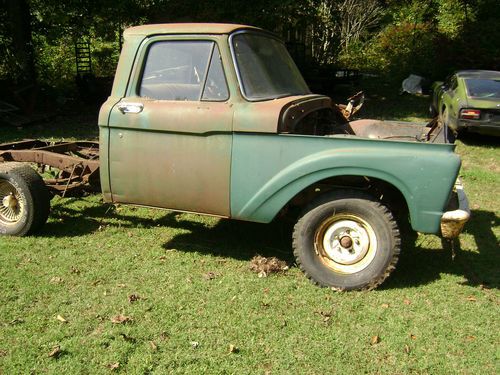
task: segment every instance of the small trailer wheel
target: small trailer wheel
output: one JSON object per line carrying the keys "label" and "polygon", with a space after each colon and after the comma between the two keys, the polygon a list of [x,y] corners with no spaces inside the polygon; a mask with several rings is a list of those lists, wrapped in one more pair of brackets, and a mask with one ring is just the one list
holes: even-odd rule
{"label": "small trailer wheel", "polygon": [[21,163],[8,162],[0,164],[0,235],[25,236],[33,233],[42,227],[47,220],[50,209],[50,195],[48,190],[39,174],[28,165]]}

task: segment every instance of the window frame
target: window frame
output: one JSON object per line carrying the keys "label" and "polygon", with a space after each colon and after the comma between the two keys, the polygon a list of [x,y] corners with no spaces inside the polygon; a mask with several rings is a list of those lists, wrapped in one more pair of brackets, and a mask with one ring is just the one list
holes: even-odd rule
{"label": "window frame", "polygon": [[[230,34],[228,40],[232,61],[236,74],[240,95],[248,102],[262,102],[279,99],[288,96],[283,96],[276,98],[264,98],[260,99],[251,98],[246,95],[242,77],[241,78],[240,69],[236,57],[236,53],[234,49],[234,37],[243,34],[251,34],[268,37],[274,39],[283,44],[289,53],[283,40],[277,35],[273,33],[269,32],[265,30],[258,31],[252,30],[240,30]],[[303,78],[302,72],[299,71]],[[294,60],[294,64],[296,64]],[[311,92],[308,93],[311,94]]]}
{"label": "window frame", "polygon": [[[145,38],[138,50],[132,71],[133,72],[130,80],[131,84],[128,88],[126,94],[129,97],[136,97],[144,99],[149,99],[157,101],[180,102],[189,102],[193,103],[202,102],[228,102],[231,98],[231,92],[228,83],[227,71],[223,60],[219,41],[215,38],[205,35],[180,35],[158,35]],[[209,42],[212,44],[208,58],[207,69],[199,96],[197,100],[184,100],[162,99],[151,98],[140,95],[140,91],[147,61],[150,49],[155,43],[172,42],[176,43],[181,42]],[[214,52],[217,47],[223,74],[224,82],[226,88],[227,96],[225,99],[217,100],[202,100],[208,77]]]}

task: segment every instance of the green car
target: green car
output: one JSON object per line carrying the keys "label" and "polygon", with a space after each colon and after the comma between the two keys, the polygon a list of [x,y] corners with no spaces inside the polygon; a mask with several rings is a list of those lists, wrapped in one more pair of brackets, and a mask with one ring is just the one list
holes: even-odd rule
{"label": "green car", "polygon": [[476,70],[463,70],[452,75],[444,82],[434,82],[433,87],[433,94],[430,110],[432,115],[437,115],[451,131],[451,136],[464,131],[492,135],[500,135],[500,72],[496,71]]}

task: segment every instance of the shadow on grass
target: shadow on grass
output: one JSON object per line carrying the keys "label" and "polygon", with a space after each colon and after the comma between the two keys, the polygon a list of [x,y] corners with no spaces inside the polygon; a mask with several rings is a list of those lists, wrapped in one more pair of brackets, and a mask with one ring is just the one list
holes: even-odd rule
{"label": "shadow on grass", "polygon": [[[457,275],[465,278],[464,285],[477,286],[500,289],[500,279],[498,273],[498,266],[500,254],[498,250],[499,246],[498,240],[494,233],[492,228],[500,225],[500,219],[494,212],[478,210],[473,210],[471,221],[466,226],[465,230],[473,237],[477,247],[477,252],[461,250],[459,241],[448,242],[441,240],[443,249],[437,249],[433,246],[429,246],[431,242],[439,241],[437,237],[427,236],[421,243],[417,242],[413,244],[403,244],[403,251],[395,271],[391,277],[382,285],[382,289],[389,288],[404,288],[427,284],[440,279],[442,273]],[[456,257],[452,260],[452,246],[454,246]]]}
{"label": "shadow on grass", "polygon": [[500,147],[500,136],[495,136],[479,134],[474,133],[470,132],[460,133],[459,138],[465,145],[472,146],[481,146]]}
{"label": "shadow on grass", "polygon": [[[112,205],[98,204],[77,211],[62,204],[55,207],[51,216],[57,219],[47,224],[40,235],[57,237],[78,236],[98,231],[101,226],[109,226],[126,228],[150,228],[161,226],[177,229],[182,229],[184,233],[178,234],[171,240],[162,245],[165,250],[172,249],[185,252],[195,252],[223,257],[229,257],[241,260],[249,260],[257,254],[268,257],[273,256],[292,264],[293,258],[291,241],[292,225],[288,222],[278,220],[270,224],[261,224],[222,219],[213,226],[183,218],[182,214],[168,211],[165,215],[159,218],[143,218],[115,210]],[[449,246],[439,250],[440,239],[431,235],[415,241],[410,235],[403,243],[403,250],[394,274],[383,284],[381,289],[410,288],[431,283],[440,279],[443,273],[464,277],[467,285],[500,288],[497,266],[499,262],[498,241],[491,228],[500,224],[500,218],[493,212],[477,210],[472,212],[472,220],[466,227],[467,232],[473,236],[477,245],[478,252],[461,251],[458,244],[455,248],[457,255],[454,261]]]}

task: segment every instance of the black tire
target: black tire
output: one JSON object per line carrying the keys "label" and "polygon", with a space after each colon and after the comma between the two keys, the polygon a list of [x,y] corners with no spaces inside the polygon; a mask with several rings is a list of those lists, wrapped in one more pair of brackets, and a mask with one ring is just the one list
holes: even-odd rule
{"label": "black tire", "polygon": [[360,191],[340,190],[320,196],[306,210],[295,226],[293,236],[294,253],[298,266],[314,284],[338,290],[371,290],[380,285],[395,268],[400,251],[401,242],[400,235],[395,219],[388,209],[370,196]]}
{"label": "black tire", "polygon": [[452,129],[450,128],[449,123],[449,111],[447,107],[444,107],[440,116],[440,120],[442,121],[444,128],[445,134],[444,132],[445,138],[445,142],[450,143],[454,143],[457,137],[457,133]]}
{"label": "black tire", "polygon": [[50,195],[47,188],[39,174],[28,165],[21,163],[6,162],[0,164],[0,235],[24,236],[34,233],[46,223],[50,210]]}
{"label": "black tire", "polygon": [[436,117],[438,114],[437,110],[434,108],[433,104],[430,104],[429,107],[429,113],[432,118]]}

